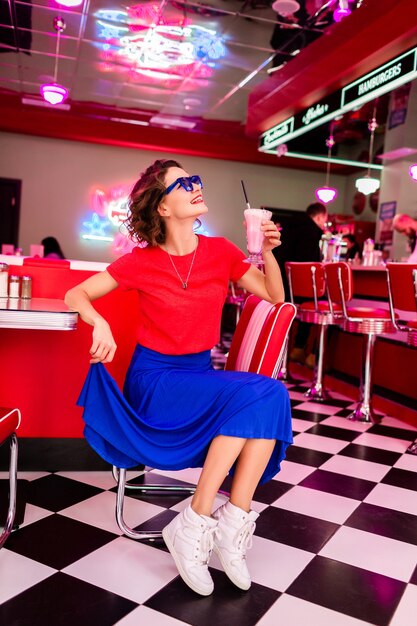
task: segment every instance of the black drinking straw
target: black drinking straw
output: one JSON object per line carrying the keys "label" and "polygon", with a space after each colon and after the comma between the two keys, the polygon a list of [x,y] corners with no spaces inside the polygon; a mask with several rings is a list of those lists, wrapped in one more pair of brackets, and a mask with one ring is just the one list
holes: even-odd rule
{"label": "black drinking straw", "polygon": [[245,199],[247,208],[249,209],[251,208],[249,203],[245,187],[243,180],[241,180],[241,183]]}

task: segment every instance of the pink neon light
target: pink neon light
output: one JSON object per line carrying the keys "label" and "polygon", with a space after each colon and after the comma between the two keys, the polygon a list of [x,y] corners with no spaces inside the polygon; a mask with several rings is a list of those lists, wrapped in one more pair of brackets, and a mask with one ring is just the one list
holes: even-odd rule
{"label": "pink neon light", "polygon": [[351,14],[351,10],[348,8],[343,8],[339,7],[334,11],[333,16],[335,22],[341,22],[343,19]]}
{"label": "pink neon light", "polygon": [[53,83],[48,84],[41,85],[40,92],[45,101],[53,105],[60,104],[66,100],[68,96],[68,90],[64,87],[60,85]]}
{"label": "pink neon light", "polygon": [[321,202],[325,203],[326,204],[333,201],[337,196],[337,191],[335,188],[325,187],[320,187],[322,188],[317,188],[315,191],[316,198]]}

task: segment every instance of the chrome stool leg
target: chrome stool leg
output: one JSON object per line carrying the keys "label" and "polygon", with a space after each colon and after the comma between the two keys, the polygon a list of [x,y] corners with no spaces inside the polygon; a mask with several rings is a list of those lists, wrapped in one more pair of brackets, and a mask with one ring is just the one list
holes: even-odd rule
{"label": "chrome stool leg", "polygon": [[372,367],[374,348],[376,336],[374,333],[370,333],[365,336],[363,350],[362,365],[360,391],[359,401],[355,409],[347,418],[354,421],[358,421],[368,423],[379,423],[380,419],[374,412],[371,405],[371,399],[372,383],[371,379],[372,373]]}
{"label": "chrome stool leg", "polygon": [[312,401],[326,401],[331,397],[325,389],[323,383],[324,357],[324,353],[327,334],[327,325],[321,323],[320,328],[319,341],[316,350],[316,361],[314,377],[314,381],[311,387],[303,394]]}
{"label": "chrome stool leg", "polygon": [[288,351],[289,345],[289,337],[287,337],[285,345],[282,363],[280,370],[278,374],[277,379],[284,383],[288,383],[290,384],[299,382],[293,378],[289,371],[288,363],[289,359]]}
{"label": "chrome stool leg", "polygon": [[414,455],[417,455],[417,438],[407,449],[406,451]]}
{"label": "chrome stool leg", "polygon": [[10,438],[10,449],[9,472],[9,504],[6,523],[0,536],[0,548],[3,546],[12,531],[14,521],[16,512],[17,479],[18,444],[16,435],[12,434]]}

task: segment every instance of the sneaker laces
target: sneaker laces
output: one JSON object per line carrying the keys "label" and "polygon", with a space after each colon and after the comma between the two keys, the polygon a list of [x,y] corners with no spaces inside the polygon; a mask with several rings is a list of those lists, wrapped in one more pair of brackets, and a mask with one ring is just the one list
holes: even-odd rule
{"label": "sneaker laces", "polygon": [[233,540],[233,544],[239,552],[242,559],[246,559],[246,551],[252,547],[252,538],[256,527],[256,523],[252,520],[248,519],[236,534]]}
{"label": "sneaker laces", "polygon": [[211,554],[213,547],[215,534],[218,538],[218,526],[208,526],[208,525],[203,528],[201,526],[202,533],[200,539],[197,540],[199,546],[196,550],[200,553],[195,555],[195,557],[199,564],[203,565],[207,564]]}

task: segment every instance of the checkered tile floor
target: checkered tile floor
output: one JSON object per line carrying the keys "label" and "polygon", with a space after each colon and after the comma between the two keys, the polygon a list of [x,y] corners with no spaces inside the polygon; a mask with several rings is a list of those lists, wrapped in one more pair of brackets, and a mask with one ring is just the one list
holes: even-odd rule
{"label": "checkered tile floor", "polygon": [[[231,585],[214,555],[210,564],[216,588],[212,597],[198,597],[183,584],[162,542],[136,542],[122,536],[114,520],[115,490],[111,472],[22,472],[19,478],[29,480],[27,509],[23,526],[13,533],[0,553],[0,624],[10,626],[80,626],[89,625],[151,626],[227,624],[231,626],[299,626],[304,623],[310,626],[410,626],[415,623],[417,600],[417,457],[405,452],[417,433],[396,417],[384,416],[380,425],[366,425],[348,422],[345,418],[352,401],[335,393],[332,400],[321,406],[304,400],[304,384],[288,386],[293,408],[294,440],[279,475],[256,491],[253,509],[261,512],[248,562],[254,580],[250,592],[242,592]],[[126,520],[132,527],[161,529],[175,514],[188,504],[189,498],[177,495],[163,496],[126,497]],[[172,472],[149,470],[142,475],[148,481],[174,480],[195,484],[200,470]]]}

